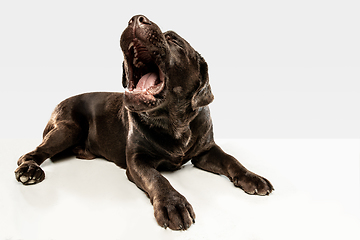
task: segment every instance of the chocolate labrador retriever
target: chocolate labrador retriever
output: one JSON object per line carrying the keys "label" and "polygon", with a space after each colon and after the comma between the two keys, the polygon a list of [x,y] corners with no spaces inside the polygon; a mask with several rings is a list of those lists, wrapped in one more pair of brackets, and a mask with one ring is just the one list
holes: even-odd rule
{"label": "chocolate labrador retriever", "polygon": [[46,159],[70,149],[78,158],[87,159],[102,157],[125,169],[128,179],[145,192],[153,205],[155,218],[160,226],[176,230],[185,230],[194,222],[195,214],[192,207],[185,197],[175,190],[165,178],[160,174],[160,170],[177,170],[190,159],[195,167],[211,172],[227,176],[235,186],[241,188],[248,194],[267,195],[273,191],[271,183],[266,179],[248,170],[233,157],[227,154],[213,141],[213,128],[208,105],[214,99],[209,83],[207,62],[187,42],[173,31],[162,33],[159,27],[144,16],[138,15],[132,18],[121,36],[120,45],[124,55],[122,83],[126,93],[108,93],[102,92],[81,94],[65,100],[56,107],[43,133],[43,141],[35,150],[20,157],[15,174],[18,181],[26,185],[38,183],[44,180],[45,175],[40,166]]}

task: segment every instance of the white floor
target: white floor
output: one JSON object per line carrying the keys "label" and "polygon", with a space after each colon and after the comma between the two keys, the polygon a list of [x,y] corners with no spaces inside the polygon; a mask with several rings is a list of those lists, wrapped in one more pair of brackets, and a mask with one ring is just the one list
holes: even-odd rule
{"label": "white floor", "polygon": [[160,228],[155,221],[151,204],[145,194],[128,181],[123,170],[104,160],[85,161],[72,158],[54,163],[48,160],[42,165],[47,178],[38,185],[24,186],[16,181],[13,173],[19,156],[31,150],[39,143],[39,139],[2,139],[0,143],[2,147],[0,165],[0,239],[37,239],[144,239],[247,239],[347,239],[360,239],[360,168],[359,164],[360,140],[288,140],[284,139],[272,140],[218,140],[222,148],[236,157],[251,170],[269,179],[275,187],[275,192],[267,197],[251,196],[236,188],[226,178],[202,171],[189,164],[179,171],[165,174],[174,187],[188,199],[196,213],[196,222],[187,232],[176,232]]}

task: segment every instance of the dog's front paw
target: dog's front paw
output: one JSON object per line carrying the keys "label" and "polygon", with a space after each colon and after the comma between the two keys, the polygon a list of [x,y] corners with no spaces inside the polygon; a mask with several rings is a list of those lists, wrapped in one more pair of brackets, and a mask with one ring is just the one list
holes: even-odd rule
{"label": "dog's front paw", "polygon": [[21,164],[15,171],[15,175],[17,180],[25,185],[35,184],[40,182],[44,180],[45,176],[44,172],[36,162],[32,160],[28,161],[26,161],[22,163]]}
{"label": "dog's front paw", "polygon": [[274,189],[272,185],[267,179],[260,176],[251,172],[246,172],[246,173],[242,175],[236,176],[231,179],[235,186],[240,188],[244,190],[247,193],[253,195],[260,195],[262,196],[269,195]]}
{"label": "dog's front paw", "polygon": [[170,229],[175,230],[185,230],[189,228],[191,224],[195,223],[195,214],[191,206],[188,202],[185,197],[178,193],[173,194],[162,197],[158,197],[153,200],[154,212],[155,217],[159,225],[165,228],[169,227]]}

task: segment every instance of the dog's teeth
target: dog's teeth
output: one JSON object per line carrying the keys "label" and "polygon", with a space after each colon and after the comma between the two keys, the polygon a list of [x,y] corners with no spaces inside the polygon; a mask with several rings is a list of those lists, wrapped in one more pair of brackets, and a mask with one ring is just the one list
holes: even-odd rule
{"label": "dog's teeth", "polygon": [[137,68],[143,67],[145,64],[143,62],[139,61],[139,59],[138,58],[134,58],[133,63],[133,65]]}
{"label": "dog's teeth", "polygon": [[132,41],[129,45],[128,50],[130,50],[130,48],[134,46],[134,43]]}

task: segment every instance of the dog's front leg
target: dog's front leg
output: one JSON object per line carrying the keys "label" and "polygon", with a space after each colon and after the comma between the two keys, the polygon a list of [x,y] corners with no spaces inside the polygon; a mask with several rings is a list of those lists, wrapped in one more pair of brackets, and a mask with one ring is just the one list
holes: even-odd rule
{"label": "dog's front leg", "polygon": [[165,228],[169,227],[170,229],[177,230],[185,230],[189,228],[191,224],[195,222],[195,214],[191,206],[184,196],[183,196],[173,188],[165,177],[160,174],[149,162],[149,158],[144,156],[134,156],[127,160],[127,168],[126,172],[129,180],[133,182],[141,189],[146,192],[154,208],[154,214],[158,224]]}
{"label": "dog's front leg", "polygon": [[197,167],[204,170],[218,174],[225,175],[233,182],[236,187],[239,187],[249,194],[263,195],[267,195],[271,193],[274,189],[270,182],[265,178],[258,175],[248,170],[238,161],[230,155],[225,153],[218,145],[214,145],[210,150],[203,154],[192,159],[192,163]]}

